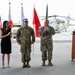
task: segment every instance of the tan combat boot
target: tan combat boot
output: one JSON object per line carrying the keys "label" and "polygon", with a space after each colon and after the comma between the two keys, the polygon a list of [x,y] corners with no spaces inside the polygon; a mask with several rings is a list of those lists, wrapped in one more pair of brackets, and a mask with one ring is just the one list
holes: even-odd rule
{"label": "tan combat boot", "polygon": [[52,65],[51,60],[48,60],[48,64],[49,66],[53,66],[53,63]]}

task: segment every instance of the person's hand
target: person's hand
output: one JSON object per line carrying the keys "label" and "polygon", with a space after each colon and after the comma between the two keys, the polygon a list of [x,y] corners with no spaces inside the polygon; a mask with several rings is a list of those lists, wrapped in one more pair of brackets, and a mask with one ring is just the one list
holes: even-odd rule
{"label": "person's hand", "polygon": [[12,37],[12,33],[10,33],[10,37]]}
{"label": "person's hand", "polygon": [[44,27],[44,31],[48,30],[47,29],[47,27]]}
{"label": "person's hand", "polygon": [[32,45],[34,42],[31,42]]}
{"label": "person's hand", "polygon": [[40,38],[43,38],[43,36],[40,36]]}
{"label": "person's hand", "polygon": [[10,32],[6,35],[9,36],[11,33]]}
{"label": "person's hand", "polygon": [[47,30],[49,30],[49,27],[46,27]]}
{"label": "person's hand", "polygon": [[18,42],[19,45],[21,45],[21,42]]}
{"label": "person's hand", "polygon": [[0,37],[1,40],[3,38],[1,37]]}

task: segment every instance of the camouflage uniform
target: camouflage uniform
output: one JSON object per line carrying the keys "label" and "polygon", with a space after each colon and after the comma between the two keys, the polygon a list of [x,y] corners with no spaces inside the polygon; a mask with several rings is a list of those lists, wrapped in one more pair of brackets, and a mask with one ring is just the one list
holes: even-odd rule
{"label": "camouflage uniform", "polygon": [[[29,26],[28,27],[22,27],[18,29],[18,31],[17,31],[17,38],[16,38],[18,43],[20,42],[21,44],[22,61],[24,64],[25,62],[29,62],[32,59],[30,58],[30,53],[31,53],[31,42],[35,42],[35,34],[34,34],[34,30]],[[32,36],[32,38],[31,37]],[[32,40],[31,40],[32,39]]]}
{"label": "camouflage uniform", "polygon": [[[53,43],[52,39],[52,35],[56,34],[55,33],[54,29],[52,28],[54,27],[48,26],[49,28],[49,30],[43,31],[44,30],[44,26],[40,28],[38,32],[40,34],[41,38],[41,47],[42,55],[42,59],[43,61],[48,59],[49,60],[53,59],[52,58],[53,45],[52,43]],[[47,55],[48,52],[48,57]]]}

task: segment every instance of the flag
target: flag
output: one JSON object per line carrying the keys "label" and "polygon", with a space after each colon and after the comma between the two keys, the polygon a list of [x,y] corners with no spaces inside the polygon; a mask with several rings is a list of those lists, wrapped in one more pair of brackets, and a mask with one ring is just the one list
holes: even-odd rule
{"label": "flag", "polygon": [[24,22],[24,18],[25,20],[24,16],[23,7],[23,3],[21,3],[21,23],[23,26]]}
{"label": "flag", "polygon": [[35,33],[36,37],[40,37],[40,34],[39,36],[38,31],[41,25],[36,11],[34,7],[34,11],[33,16],[34,14],[33,19],[33,25],[35,25]]}
{"label": "flag", "polygon": [[0,17],[0,30],[2,27],[1,16]]}
{"label": "flag", "polygon": [[46,7],[46,21],[48,18],[48,4]]}
{"label": "flag", "polygon": [[13,23],[11,17],[11,13],[10,4],[12,3],[9,3],[9,20],[10,28],[14,27],[13,26]]}

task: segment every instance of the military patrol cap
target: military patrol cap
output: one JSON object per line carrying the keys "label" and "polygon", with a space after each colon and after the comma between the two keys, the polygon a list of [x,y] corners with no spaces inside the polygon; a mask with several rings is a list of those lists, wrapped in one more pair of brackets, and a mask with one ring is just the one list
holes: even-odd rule
{"label": "military patrol cap", "polygon": [[28,22],[28,19],[26,18],[25,17],[24,22]]}

